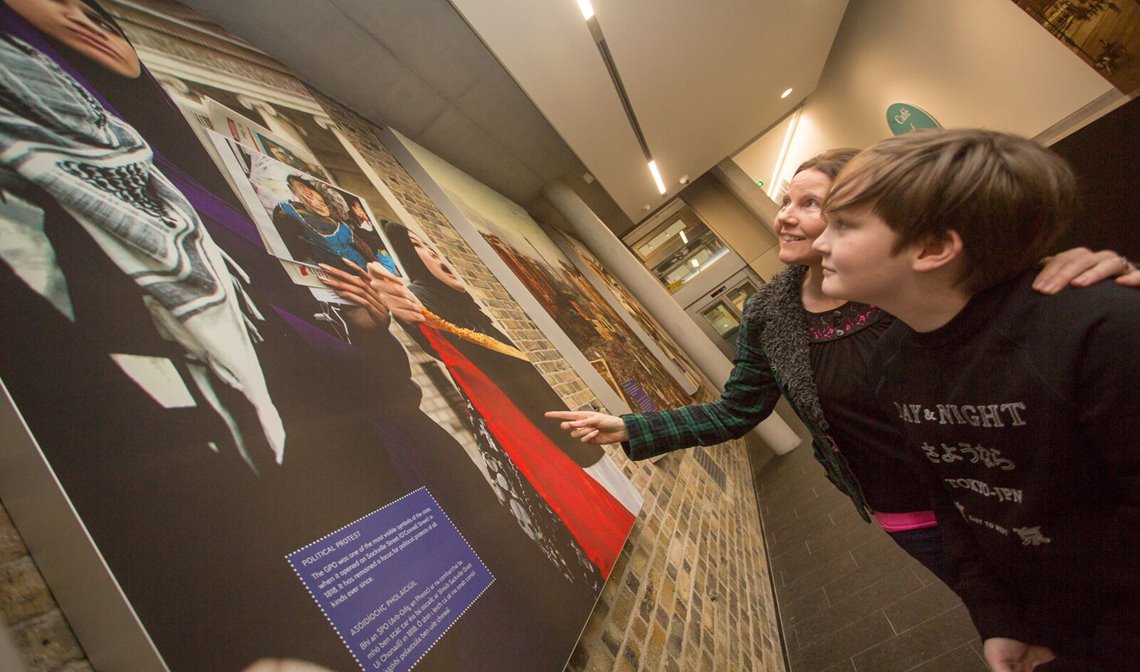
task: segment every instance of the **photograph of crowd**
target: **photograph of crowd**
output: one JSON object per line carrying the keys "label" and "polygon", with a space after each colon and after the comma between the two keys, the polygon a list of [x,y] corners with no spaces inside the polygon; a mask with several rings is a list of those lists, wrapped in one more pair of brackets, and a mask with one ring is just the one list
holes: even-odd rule
{"label": "photograph of crowd", "polygon": [[394,275],[400,275],[385,242],[368,213],[367,203],[360,197],[298,170],[292,166],[211,132],[210,136],[247,209],[251,212],[269,252],[284,260],[318,270],[323,265],[362,274],[369,263],[377,262]]}

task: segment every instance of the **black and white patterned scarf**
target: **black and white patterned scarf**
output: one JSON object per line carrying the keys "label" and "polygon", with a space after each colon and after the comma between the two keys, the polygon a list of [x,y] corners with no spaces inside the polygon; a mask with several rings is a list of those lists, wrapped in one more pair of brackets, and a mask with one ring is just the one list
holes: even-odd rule
{"label": "black and white patterned scarf", "polygon": [[[259,316],[227,265],[227,257],[209,236],[193,206],[155,164],[152,148],[132,126],[115,116],[51,59],[20,39],[7,35],[0,39],[0,167],[37,186],[59,202],[116,265],[140,287],[157,326],[225,382],[241,392],[256,409],[264,432],[279,461],[283,458],[285,431],[269,394],[251,340],[257,337],[252,320]],[[33,274],[19,267],[39,263],[38,275],[56,274],[56,280],[29,284],[73,320],[64,280],[42,231],[34,231],[28,223],[13,219],[3,222],[15,241],[39,241],[40,254],[29,253],[35,244],[0,245],[0,257],[27,281]],[[238,277],[242,271],[229,262]]]}

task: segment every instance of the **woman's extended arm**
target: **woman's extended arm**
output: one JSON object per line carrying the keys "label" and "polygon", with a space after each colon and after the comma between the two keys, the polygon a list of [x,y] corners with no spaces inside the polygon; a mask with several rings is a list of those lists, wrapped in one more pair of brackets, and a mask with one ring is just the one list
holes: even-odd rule
{"label": "woman's extended arm", "polygon": [[761,325],[745,320],[741,325],[737,341],[737,354],[732,371],[721,397],[715,402],[641,414],[628,414],[620,417],[588,412],[549,412],[546,416],[563,420],[562,428],[583,441],[590,443],[607,443],[622,441],[626,453],[633,459],[643,459],[664,453],[697,445],[712,445],[742,436],[771,414],[781,394],[760,341]]}

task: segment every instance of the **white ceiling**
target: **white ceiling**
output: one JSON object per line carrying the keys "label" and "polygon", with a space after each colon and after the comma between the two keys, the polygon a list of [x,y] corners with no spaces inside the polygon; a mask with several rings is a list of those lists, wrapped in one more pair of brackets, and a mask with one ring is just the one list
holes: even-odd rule
{"label": "white ceiling", "polygon": [[[714,0],[705,2],[648,0],[595,0],[593,7],[649,147],[671,194],[679,190],[682,175],[695,179],[786,114],[815,87],[847,4],[846,0]],[[452,0],[455,5],[588,168],[597,177],[624,212],[636,221],[644,216],[644,205],[656,209],[662,202],[576,1],[538,2],[531,0]],[[786,88],[794,88],[787,100],[779,97]]]}
{"label": "white ceiling", "polygon": [[[188,5],[287,65],[297,76],[380,125],[392,127],[519,203],[530,205],[545,183],[556,178],[579,179],[588,170],[634,223],[662,203],[604,65],[575,0],[452,0],[362,0],[277,0],[273,3],[226,0],[181,0]],[[598,19],[649,146],[673,195],[685,174],[693,180],[785,115],[815,87],[848,0],[593,0]],[[795,92],[783,101],[778,95],[790,86]]]}

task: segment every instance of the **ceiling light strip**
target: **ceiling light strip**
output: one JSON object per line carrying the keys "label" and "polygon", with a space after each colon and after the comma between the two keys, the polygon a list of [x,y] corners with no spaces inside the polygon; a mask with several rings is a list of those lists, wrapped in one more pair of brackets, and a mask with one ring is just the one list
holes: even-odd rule
{"label": "ceiling light strip", "polygon": [[652,157],[646,141],[629,99],[627,93],[598,22],[596,16],[592,16],[587,20],[587,24],[612,81],[621,103],[645,157],[646,161],[653,161]]}
{"label": "ceiling light strip", "polygon": [[656,186],[660,194],[665,194],[667,190],[659,171],[655,161],[651,159],[648,162],[648,167],[653,178]]}

